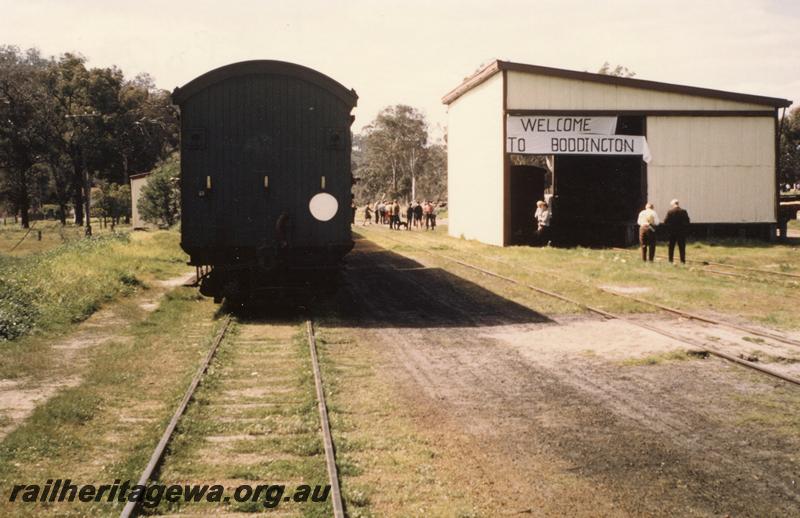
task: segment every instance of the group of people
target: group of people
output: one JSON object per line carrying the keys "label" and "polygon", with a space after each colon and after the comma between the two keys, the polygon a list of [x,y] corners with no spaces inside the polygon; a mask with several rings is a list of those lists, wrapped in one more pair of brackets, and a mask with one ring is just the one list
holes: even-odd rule
{"label": "group of people", "polygon": [[[415,228],[422,228],[424,219],[425,230],[434,230],[436,226],[436,218],[439,212],[441,203],[425,200],[422,204],[415,200],[401,208],[397,200],[391,201],[378,201],[365,207],[363,225],[373,224],[373,217],[376,224],[388,224],[390,228],[399,230],[401,226],[408,230]],[[405,222],[401,219],[405,214]]]}
{"label": "group of people", "polygon": [[656,245],[656,229],[659,225],[663,225],[667,232],[669,240],[668,251],[668,258],[671,264],[674,260],[674,250],[677,243],[681,263],[686,263],[685,255],[686,241],[690,223],[688,212],[680,206],[679,200],[674,199],[670,203],[671,207],[661,224],[653,203],[647,203],[645,207],[638,215],[639,237],[643,261],[654,261]]}

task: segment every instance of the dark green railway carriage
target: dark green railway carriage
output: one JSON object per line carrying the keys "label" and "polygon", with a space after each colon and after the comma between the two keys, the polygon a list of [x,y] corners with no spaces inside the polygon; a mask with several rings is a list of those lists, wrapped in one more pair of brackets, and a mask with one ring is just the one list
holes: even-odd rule
{"label": "dark green railway carriage", "polygon": [[173,92],[172,98],[181,110],[181,153],[182,247],[190,256],[190,263],[200,269],[201,292],[219,299],[257,287],[268,287],[330,277],[353,246],[351,234],[351,112],[357,102],[357,94],[329,77],[307,67],[281,61],[259,60],[232,64],[207,72]]}

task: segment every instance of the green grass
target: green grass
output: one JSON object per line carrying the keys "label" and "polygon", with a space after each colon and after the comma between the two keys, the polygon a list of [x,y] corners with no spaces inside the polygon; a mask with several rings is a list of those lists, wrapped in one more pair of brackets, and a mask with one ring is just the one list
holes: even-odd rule
{"label": "green grass", "polygon": [[[0,443],[0,486],[8,488],[14,483],[42,483],[50,478],[69,478],[80,483],[111,483],[116,479],[137,479],[189,382],[214,333],[214,326],[208,328],[198,337],[189,336],[196,331],[197,322],[210,322],[217,308],[210,301],[201,299],[193,289],[179,288],[166,296],[160,306],[143,321],[121,330],[118,340],[93,350],[79,384],[62,390],[35,409],[32,415]],[[119,504],[100,503],[22,504],[1,499],[0,516],[27,516],[54,515],[62,516],[115,515],[120,511]],[[65,366],[65,370],[75,370],[76,366]]]}
{"label": "green grass", "polygon": [[82,321],[93,313],[104,303],[120,295],[128,294],[145,285],[146,281],[185,271],[185,256],[178,247],[178,234],[174,232],[158,232],[147,235],[107,234],[97,237],[70,241],[43,252],[18,257],[0,256],[0,340],[12,340],[29,333],[49,333],[62,330],[70,324]]}
{"label": "green grass", "polygon": [[736,396],[741,406],[738,415],[738,421],[744,433],[760,433],[759,430],[766,428],[780,433],[791,438],[796,443],[800,438],[800,412],[785,411],[789,408],[800,408],[800,393],[795,386],[783,384],[769,387],[769,390]]}
{"label": "green grass", "polygon": [[[14,224],[12,219],[7,219],[4,225],[0,219],[0,256],[7,255],[18,257],[34,253],[38,253],[55,248],[65,243],[82,239],[85,235],[85,229],[70,222],[63,226],[58,221],[50,220],[31,221],[30,231],[20,228],[18,224]],[[110,225],[103,227],[99,219],[94,219],[92,223],[93,235],[97,237],[114,233],[127,233],[131,231],[130,225],[117,225],[112,233]],[[41,239],[38,238],[41,232]]]}
{"label": "green grass", "polygon": [[[516,246],[501,248],[469,240],[453,238],[446,235],[446,227],[433,232],[392,232],[384,227],[358,227],[357,232],[387,249],[445,269],[505,297],[520,301],[535,310],[550,314],[583,312],[581,308],[481,274],[440,257],[435,257],[412,247],[425,249],[485,268],[525,283],[554,291],[607,311],[623,313],[653,312],[653,307],[629,299],[605,293],[596,287],[603,286],[626,289],[633,288],[643,290],[637,297],[691,311],[728,313],[782,329],[800,329],[800,313],[796,309],[800,299],[800,282],[789,279],[758,276],[745,279],[708,274],[700,265],[672,265],[664,261],[644,264],[633,250],[535,247]],[[752,241],[723,240],[706,243],[702,242],[691,243],[688,257],[703,257],[746,265],[759,265],[795,271],[800,263],[800,248]]]}
{"label": "green grass", "polygon": [[130,316],[141,312],[133,297],[125,298],[149,287],[155,280],[172,277],[186,271],[185,257],[178,245],[178,232],[162,231],[149,233],[107,235],[90,239],[76,239],[47,251],[19,257],[0,256],[0,371],[0,378],[6,379],[42,375],[58,367],[59,355],[50,354],[50,348],[55,338],[66,334],[104,305],[110,302],[130,306],[121,311]]}
{"label": "green grass", "polygon": [[[181,423],[163,465],[160,480],[166,483],[213,481],[230,485],[250,481],[256,484],[284,484],[289,495],[298,484],[323,485],[328,483],[310,360],[304,327],[287,321],[289,335],[277,333],[269,324],[250,329],[237,323],[221,345],[209,371]],[[277,506],[279,510],[298,512],[306,516],[330,516],[330,504],[305,503],[301,505],[288,502]],[[164,503],[158,512],[175,512],[182,510],[194,513],[217,512],[221,504],[193,503]],[[221,510],[233,512],[255,512],[264,510],[263,502],[236,502],[232,500]],[[258,328],[258,344],[241,342],[242,334]],[[261,403],[265,404],[245,410],[227,407],[228,403]],[[247,390],[264,390],[263,394],[247,396]],[[218,442],[209,442],[212,437],[225,439]]]}
{"label": "green grass", "polygon": [[694,354],[689,351],[682,349],[672,350],[639,358],[630,358],[623,361],[622,364],[628,366],[648,366],[661,364],[666,362],[679,361],[687,361],[687,360],[703,358],[704,354]]}
{"label": "green grass", "polygon": [[[380,357],[368,344],[370,340],[364,337],[354,337],[352,329],[334,328],[334,321],[320,323],[317,339],[321,367],[346,510],[350,517],[407,516],[474,516],[482,495],[471,494],[469,484],[461,484],[454,472],[463,472],[458,451],[447,450],[431,431],[416,424],[396,387],[381,375],[382,369],[388,368]],[[488,509],[485,516],[492,516]]]}

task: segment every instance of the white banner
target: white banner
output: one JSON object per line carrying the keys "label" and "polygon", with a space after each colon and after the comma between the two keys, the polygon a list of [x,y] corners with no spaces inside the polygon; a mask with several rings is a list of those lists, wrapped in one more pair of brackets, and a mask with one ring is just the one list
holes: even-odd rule
{"label": "white banner", "polygon": [[616,117],[529,117],[510,116],[507,120],[507,134],[506,151],[510,153],[554,155],[562,154],[585,155],[641,155],[643,160],[648,163],[652,160],[645,136],[615,135]]}
{"label": "white banner", "polygon": [[523,138],[532,134],[547,133],[573,133],[607,135],[614,135],[616,131],[617,117],[613,116],[609,117],[602,116],[598,117],[580,116],[575,117],[559,116],[509,116],[507,120],[507,137]]}

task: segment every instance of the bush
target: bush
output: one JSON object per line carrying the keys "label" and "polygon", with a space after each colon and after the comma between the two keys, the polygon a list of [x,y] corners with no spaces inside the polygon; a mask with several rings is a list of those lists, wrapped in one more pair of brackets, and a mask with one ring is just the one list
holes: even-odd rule
{"label": "bush", "polygon": [[146,239],[131,240],[129,234],[106,234],[96,237],[71,241],[45,252],[16,258],[0,256],[0,342],[16,339],[31,332],[46,333],[62,330],[66,325],[86,319],[105,302],[121,294],[127,294],[146,286],[142,277],[172,275],[184,270],[185,255],[180,251],[178,243],[179,237],[176,232],[159,232],[148,235]]}
{"label": "bush", "polygon": [[12,340],[26,333],[34,327],[38,312],[34,309],[33,302],[34,294],[15,283],[0,279],[0,341]]}
{"label": "bush", "polygon": [[180,211],[180,194],[178,188],[180,165],[177,155],[173,155],[154,170],[147,178],[147,182],[143,188],[137,205],[139,212],[144,220],[155,224],[170,227],[177,222]]}

